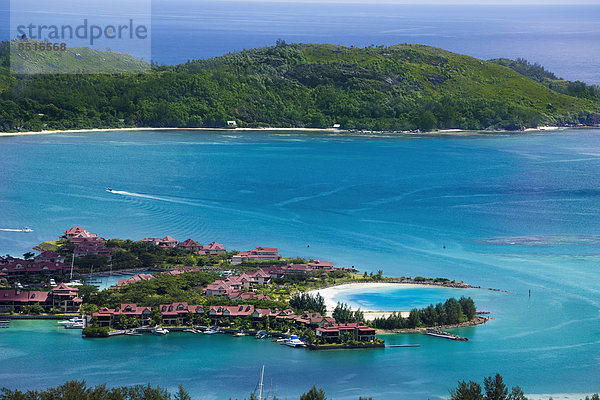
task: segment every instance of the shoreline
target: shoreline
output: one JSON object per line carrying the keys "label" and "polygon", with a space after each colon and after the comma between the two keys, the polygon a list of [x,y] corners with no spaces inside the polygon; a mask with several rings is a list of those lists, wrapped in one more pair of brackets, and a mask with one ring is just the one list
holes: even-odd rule
{"label": "shoreline", "polygon": [[128,132],[137,131],[207,131],[230,132],[261,131],[271,132],[275,131],[325,133],[335,133],[345,135],[392,135],[396,134],[413,135],[478,135],[490,133],[524,133],[554,131],[569,129],[589,129],[598,128],[598,126],[541,126],[536,128],[529,128],[517,131],[499,130],[473,130],[451,129],[444,129],[427,132],[401,131],[395,132],[363,130],[348,130],[336,128],[326,128],[278,127],[234,128],[215,128],[193,127],[188,128],[174,127],[155,127],[105,128],[77,129],[65,130],[52,130],[17,132],[0,132],[0,137],[30,136],[37,135],[65,134],[74,133]]}
{"label": "shoreline", "polygon": [[[305,293],[312,295],[319,293],[324,299],[327,310],[327,315],[330,315],[337,305],[338,301],[337,299],[341,293],[358,292],[368,289],[379,289],[390,288],[395,286],[408,288],[415,287],[441,287],[459,289],[477,289],[477,287],[462,283],[447,283],[421,282],[392,280],[390,281],[368,282],[347,282],[333,285],[311,290]],[[370,321],[376,318],[387,317],[393,313],[400,314],[405,318],[409,315],[410,311],[401,310],[391,311],[373,310],[360,308],[364,314],[365,320]],[[348,304],[351,308],[356,309],[356,305]]]}
{"label": "shoreline", "polygon": [[[487,323],[489,319],[484,317],[476,316],[470,321],[457,324],[435,326],[433,328],[441,330],[456,329],[458,328],[471,327]],[[402,329],[392,330],[380,329],[376,329],[376,335],[397,334],[424,334],[429,327],[420,327],[422,328]]]}

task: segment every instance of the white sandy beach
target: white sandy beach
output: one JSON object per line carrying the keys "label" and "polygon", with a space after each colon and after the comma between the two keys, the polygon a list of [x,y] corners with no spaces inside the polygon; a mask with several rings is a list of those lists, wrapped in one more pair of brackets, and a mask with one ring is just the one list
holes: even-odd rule
{"label": "white sandy beach", "polygon": [[557,400],[580,400],[585,399],[586,395],[591,397],[591,393],[565,393],[543,394],[526,394],[527,399],[532,400],[546,400],[550,399]]}
{"label": "white sandy beach", "polygon": [[140,131],[223,131],[227,132],[244,131],[287,131],[310,132],[320,132],[341,133],[346,131],[333,128],[324,129],[316,128],[280,128],[270,127],[248,128],[164,128],[138,127],[140,128],[118,128],[96,129],[57,130],[34,131],[26,132],[15,132],[11,133],[5,132],[0,132],[0,137],[5,136],[43,135],[52,134],[86,133],[105,132],[117,132]]}
{"label": "white sandy beach", "polygon": [[[343,294],[370,291],[377,291],[382,289],[399,288],[422,288],[427,285],[400,283],[350,283],[319,289],[307,292],[312,295],[318,293],[323,297],[329,314],[334,310],[338,302]],[[361,308],[364,313],[366,320],[372,320],[376,318],[389,316],[393,311],[389,311],[373,310]],[[397,310],[397,314],[399,311],[403,317],[408,317],[410,310]],[[349,304],[347,305],[354,309],[360,308],[355,304]]]}
{"label": "white sandy beach", "polygon": [[[385,132],[373,131],[355,132],[334,128],[304,128],[288,127],[284,128],[270,127],[244,128],[166,128],[139,127],[137,128],[117,128],[95,129],[54,130],[33,131],[25,132],[0,132],[0,137],[7,137],[37,135],[59,134],[80,133],[111,132],[146,131],[223,131],[227,132],[246,131],[276,131],[299,132],[318,132],[348,134],[358,135],[371,134],[394,134],[394,132]],[[472,135],[488,133],[487,131],[478,131],[455,129],[447,129],[428,132],[398,132],[401,134],[436,134],[459,135]],[[561,127],[551,126],[544,126],[536,128],[528,128],[524,132],[543,131],[551,131],[561,129]],[[503,131],[490,131],[493,132],[505,132]],[[508,133],[513,131],[504,131]]]}

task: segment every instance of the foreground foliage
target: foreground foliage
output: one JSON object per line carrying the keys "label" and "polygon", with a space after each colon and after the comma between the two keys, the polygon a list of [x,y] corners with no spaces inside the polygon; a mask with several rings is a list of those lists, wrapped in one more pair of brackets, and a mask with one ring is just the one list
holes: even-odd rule
{"label": "foreground foliage", "polygon": [[[192,398],[181,384],[173,395],[165,389],[148,385],[139,385],[131,387],[107,388],[105,384],[92,387],[88,387],[85,381],[79,381],[73,380],[57,387],[40,391],[34,390],[23,392],[19,390],[11,390],[3,387],[0,391],[0,400],[57,400],[61,399],[68,400],[192,400]],[[484,394],[479,383],[471,381],[467,382],[463,381],[458,382],[458,388],[450,390],[451,400],[528,400],[518,385],[509,392],[500,373],[484,379]],[[314,386],[300,396],[300,400],[327,400],[324,389]],[[591,396],[586,396],[585,400],[600,400],[600,396],[596,393]],[[358,400],[373,400],[373,397],[364,397],[360,396]],[[253,392],[248,399],[253,400],[259,400]],[[278,400],[278,396],[273,396],[272,400]]]}
{"label": "foreground foliage", "polygon": [[[180,385],[180,390],[174,397],[165,389],[148,385],[139,385],[131,387],[111,388],[107,388],[106,385],[100,385],[93,387],[88,387],[85,381],[77,381],[73,380],[57,387],[39,391],[36,390],[23,392],[19,390],[11,390],[4,387],[0,394],[0,400],[56,400],[60,399],[77,400],[143,400],[187,400],[191,399]],[[182,398],[182,393],[188,396]]]}

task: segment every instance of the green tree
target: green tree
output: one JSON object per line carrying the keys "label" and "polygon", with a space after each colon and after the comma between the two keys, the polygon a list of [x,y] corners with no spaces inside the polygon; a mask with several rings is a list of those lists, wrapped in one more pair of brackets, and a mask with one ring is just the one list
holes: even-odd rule
{"label": "green tree", "polygon": [[450,298],[444,303],[444,307],[446,315],[446,324],[455,324],[466,321],[466,318],[458,301],[454,298]]}
{"label": "green tree", "polygon": [[152,309],[151,314],[151,320],[153,325],[159,325],[163,323],[162,315],[158,309]]}
{"label": "green tree", "polygon": [[463,381],[460,381],[457,388],[450,391],[450,400],[484,400],[481,387],[478,383],[471,381],[467,382]]}
{"label": "green tree", "polygon": [[465,316],[468,320],[472,320],[475,317],[476,313],[476,308],[473,299],[470,297],[466,298],[463,296],[459,299],[459,303],[463,312]]}
{"label": "green tree", "polygon": [[30,314],[38,315],[44,313],[45,310],[44,309],[39,303],[40,302],[36,302],[35,304],[31,306]]}
{"label": "green tree", "polygon": [[32,252],[27,252],[23,254],[23,258],[26,260],[29,260],[33,258],[35,254]]}
{"label": "green tree", "polygon": [[434,129],[437,128],[437,119],[436,117],[431,110],[427,110],[422,113],[418,122],[418,125],[421,130],[425,131],[429,131]]}
{"label": "green tree", "polygon": [[78,312],[82,315],[92,315],[97,312],[99,311],[100,307],[94,304],[89,303],[86,303],[82,304]]}
{"label": "green tree", "polygon": [[[508,396],[508,400],[527,400],[522,389],[518,386],[512,388],[511,392]],[[598,400],[600,399],[596,399],[594,400]]]}
{"label": "green tree", "polygon": [[325,393],[323,389],[321,388],[317,389],[315,384],[308,392],[304,393],[300,396],[300,400],[326,400]]}
{"label": "green tree", "polygon": [[493,377],[491,376],[484,378],[484,383],[486,398],[488,400],[506,400],[508,397],[508,391],[501,375],[498,373]]}
{"label": "green tree", "polygon": [[184,388],[182,384],[179,384],[178,389],[174,396],[175,400],[192,400],[191,396],[189,394]]}
{"label": "green tree", "polygon": [[414,309],[410,311],[409,316],[407,321],[408,323],[408,327],[411,328],[415,328],[421,326],[420,313],[418,309]]}

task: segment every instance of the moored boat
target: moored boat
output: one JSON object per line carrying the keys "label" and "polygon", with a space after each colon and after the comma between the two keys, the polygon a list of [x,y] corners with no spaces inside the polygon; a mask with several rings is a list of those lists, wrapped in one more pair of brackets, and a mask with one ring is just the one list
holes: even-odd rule
{"label": "moored boat", "polygon": [[306,344],[299,339],[296,335],[292,335],[290,338],[281,343],[283,344],[292,347],[306,347]]}
{"label": "moored boat", "polygon": [[165,335],[170,332],[166,329],[161,327],[161,326],[157,326],[152,329],[152,334],[159,335]]}
{"label": "moored boat", "polygon": [[62,325],[66,325],[64,326],[75,324],[83,324],[84,322],[84,318],[82,317],[74,317],[68,320],[58,321],[57,324]]}
{"label": "moored boat", "polygon": [[432,328],[428,328],[426,331],[426,335],[447,339],[458,341],[468,341],[468,338],[452,334],[447,332]]}
{"label": "moored boat", "polygon": [[63,326],[67,329],[83,329],[85,328],[83,320],[82,322],[73,322],[65,325]]}

